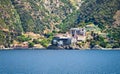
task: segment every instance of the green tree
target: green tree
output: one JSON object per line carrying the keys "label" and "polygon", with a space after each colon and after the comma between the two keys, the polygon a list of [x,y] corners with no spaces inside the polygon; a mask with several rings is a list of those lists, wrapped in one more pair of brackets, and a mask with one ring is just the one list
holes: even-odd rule
{"label": "green tree", "polygon": [[38,44],[41,42],[37,39],[33,39],[33,43]]}
{"label": "green tree", "polygon": [[34,47],[34,43],[33,42],[29,42],[28,47],[30,48]]}
{"label": "green tree", "polygon": [[19,36],[18,35],[17,39],[19,42],[23,42],[31,40],[31,39],[32,38],[26,37],[23,35]]}

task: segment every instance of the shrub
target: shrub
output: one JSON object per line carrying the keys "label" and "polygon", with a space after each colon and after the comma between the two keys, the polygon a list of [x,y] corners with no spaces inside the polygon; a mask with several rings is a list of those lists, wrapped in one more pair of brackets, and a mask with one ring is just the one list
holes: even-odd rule
{"label": "shrub", "polygon": [[34,47],[34,43],[33,42],[29,42],[28,47],[30,48]]}
{"label": "shrub", "polygon": [[19,42],[23,42],[31,40],[31,39],[32,38],[26,37],[23,35],[19,36],[18,35],[17,39]]}

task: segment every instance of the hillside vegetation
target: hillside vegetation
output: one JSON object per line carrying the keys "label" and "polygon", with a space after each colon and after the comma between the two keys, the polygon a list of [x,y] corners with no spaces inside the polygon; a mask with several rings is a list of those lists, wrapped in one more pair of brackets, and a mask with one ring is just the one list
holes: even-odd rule
{"label": "hillside vegetation", "polygon": [[71,27],[85,27],[83,26],[90,24],[88,23],[93,23],[103,30],[101,32],[108,33],[109,41],[109,42],[111,41],[117,45],[118,48],[120,45],[120,38],[119,40],[120,34],[120,0],[78,0],[0,0],[0,45],[4,45],[7,43],[9,43],[5,46],[9,46],[9,44],[13,42],[14,38],[15,39],[20,35],[27,32],[33,32],[38,34],[43,35],[44,33],[57,31],[64,32],[68,31]]}

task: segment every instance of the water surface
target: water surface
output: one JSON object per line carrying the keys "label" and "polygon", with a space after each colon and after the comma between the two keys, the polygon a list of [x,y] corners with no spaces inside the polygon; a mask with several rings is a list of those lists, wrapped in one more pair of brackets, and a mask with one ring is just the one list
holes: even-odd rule
{"label": "water surface", "polygon": [[93,50],[58,50],[4,50],[0,51],[0,74],[120,74],[120,51],[111,51]]}

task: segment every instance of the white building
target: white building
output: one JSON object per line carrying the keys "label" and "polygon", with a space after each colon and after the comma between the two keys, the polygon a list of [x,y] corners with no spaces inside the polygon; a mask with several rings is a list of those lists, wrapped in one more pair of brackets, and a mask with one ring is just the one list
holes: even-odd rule
{"label": "white building", "polygon": [[70,31],[70,33],[72,36],[74,38],[78,41],[85,41],[86,39],[86,32],[85,28],[71,28]]}

